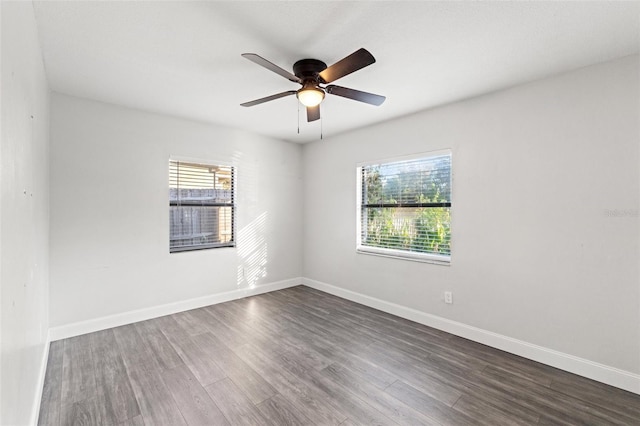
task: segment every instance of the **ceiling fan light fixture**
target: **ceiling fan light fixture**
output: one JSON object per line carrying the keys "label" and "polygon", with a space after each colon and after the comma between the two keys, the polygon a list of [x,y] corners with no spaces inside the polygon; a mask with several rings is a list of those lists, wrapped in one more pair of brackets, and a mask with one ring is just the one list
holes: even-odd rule
{"label": "ceiling fan light fixture", "polygon": [[315,107],[321,103],[325,96],[325,92],[321,89],[314,86],[305,86],[297,91],[297,97],[302,104],[306,107]]}
{"label": "ceiling fan light fixture", "polygon": [[242,53],[243,57],[291,81],[303,86],[298,90],[291,90],[239,104],[244,107],[250,107],[295,94],[301,104],[306,107],[307,122],[313,122],[320,119],[320,105],[323,101],[326,94],[333,95],[377,106],[381,105],[386,100],[383,96],[331,84],[329,84],[343,77],[370,65],[376,62],[374,57],[366,49],[362,48],[351,54],[328,67],[323,61],[308,58],[299,60],[293,64],[293,74],[256,54],[252,53]]}

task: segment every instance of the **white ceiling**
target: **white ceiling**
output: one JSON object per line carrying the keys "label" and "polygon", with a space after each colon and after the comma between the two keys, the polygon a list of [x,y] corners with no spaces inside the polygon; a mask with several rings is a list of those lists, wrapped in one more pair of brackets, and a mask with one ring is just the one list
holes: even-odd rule
{"label": "white ceiling", "polygon": [[256,53],[286,69],[301,58],[315,58],[331,64],[363,46],[376,57],[377,63],[338,80],[336,84],[387,96],[387,100],[380,108],[329,95],[322,104],[322,129],[325,137],[439,105],[591,64],[639,52],[640,2],[217,2],[64,2],[34,2],[48,79],[52,89],[59,92],[140,109],[226,125],[289,141],[304,142],[319,139],[321,122],[308,123],[301,107],[299,135],[297,99],[292,96],[249,108],[240,107],[240,103],[287,90],[296,90],[299,86],[239,56],[242,52]]}

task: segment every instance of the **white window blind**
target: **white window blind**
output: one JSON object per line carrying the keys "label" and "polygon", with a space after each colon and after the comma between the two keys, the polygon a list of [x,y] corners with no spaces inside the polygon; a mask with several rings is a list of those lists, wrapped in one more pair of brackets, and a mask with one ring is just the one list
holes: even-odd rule
{"label": "white window blind", "polygon": [[235,246],[235,236],[234,221],[235,211],[234,194],[235,172],[234,167],[217,165],[199,164],[171,160],[169,164],[169,190],[170,228],[170,252]]}
{"label": "white window blind", "polygon": [[447,152],[398,161],[386,161],[359,167],[360,180],[358,251],[421,260],[449,261],[451,254],[451,153]]}

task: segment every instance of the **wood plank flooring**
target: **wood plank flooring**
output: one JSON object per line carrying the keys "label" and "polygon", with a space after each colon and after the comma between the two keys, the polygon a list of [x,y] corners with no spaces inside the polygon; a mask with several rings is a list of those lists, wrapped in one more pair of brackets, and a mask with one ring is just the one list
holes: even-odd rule
{"label": "wood plank flooring", "polygon": [[640,396],[509,354],[299,285],[293,288],[198,309],[51,343],[39,419],[39,425],[278,425],[640,425]]}

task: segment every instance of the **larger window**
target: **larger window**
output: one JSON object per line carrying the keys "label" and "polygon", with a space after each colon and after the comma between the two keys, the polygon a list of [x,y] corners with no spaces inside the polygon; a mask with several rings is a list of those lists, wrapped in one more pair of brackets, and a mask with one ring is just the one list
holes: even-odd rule
{"label": "larger window", "polygon": [[201,164],[171,160],[169,167],[169,182],[170,238],[170,252],[235,246],[234,221],[235,206],[234,201],[234,167],[228,166]]}
{"label": "larger window", "polygon": [[359,192],[357,249],[361,252],[419,260],[449,263],[451,254],[451,154],[449,150],[398,160],[383,161],[358,167]]}

